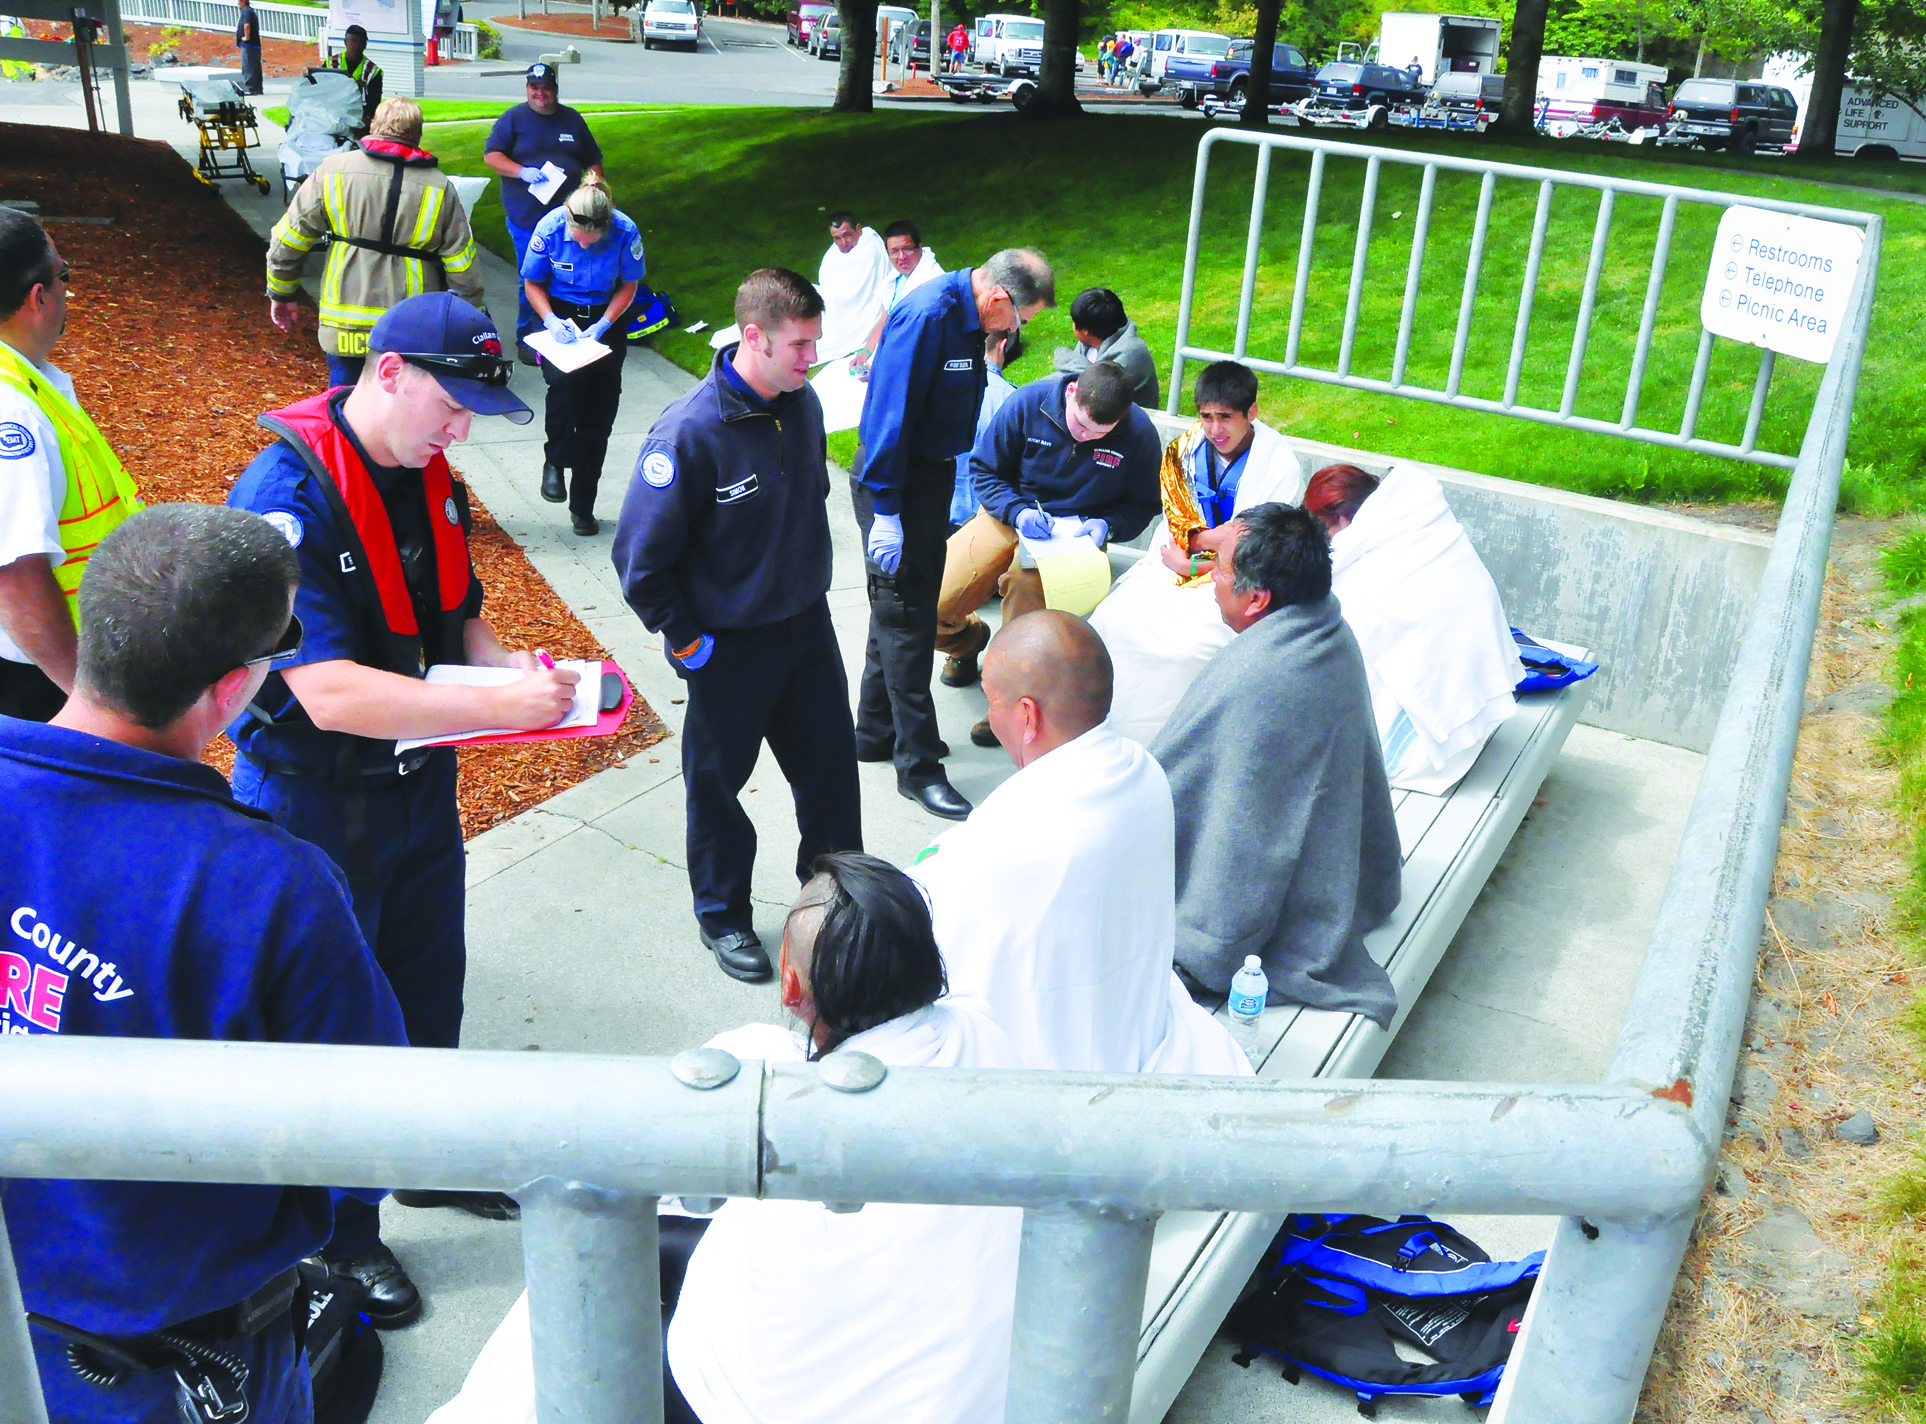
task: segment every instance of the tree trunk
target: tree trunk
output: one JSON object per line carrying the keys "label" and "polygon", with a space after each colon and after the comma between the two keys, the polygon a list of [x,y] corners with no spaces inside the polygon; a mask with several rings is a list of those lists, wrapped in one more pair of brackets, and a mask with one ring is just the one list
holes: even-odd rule
{"label": "tree trunk", "polygon": [[873,112],[873,87],[877,41],[876,24],[877,0],[840,0],[841,32],[840,62],[837,89],[832,107],[836,112]]}
{"label": "tree trunk", "polygon": [[1082,112],[1075,93],[1076,38],[1080,15],[1080,0],[1045,0],[1043,45],[1036,93],[1022,111],[1026,119],[1067,117]]}
{"label": "tree trunk", "polygon": [[1812,85],[1797,152],[1799,157],[1829,159],[1836,155],[1838,126],[1845,76],[1859,0],[1825,0],[1814,62]]}
{"label": "tree trunk", "polygon": [[1637,35],[1636,58],[1638,62],[1643,63],[1645,59],[1645,17],[1642,8],[1637,17]]}
{"label": "tree trunk", "polygon": [[1702,31],[1699,39],[1693,75],[1694,78],[1702,77],[1707,38],[1706,33]]}
{"label": "tree trunk", "polygon": [[1549,0],[1517,0],[1512,23],[1504,94],[1499,122],[1494,127],[1500,132],[1519,137],[1530,136],[1534,131],[1537,81],[1543,50]]}
{"label": "tree trunk", "polygon": [[1246,101],[1239,123],[1241,127],[1261,129],[1268,127],[1268,103],[1271,89],[1274,52],[1282,0],[1258,0],[1251,62],[1247,80]]}

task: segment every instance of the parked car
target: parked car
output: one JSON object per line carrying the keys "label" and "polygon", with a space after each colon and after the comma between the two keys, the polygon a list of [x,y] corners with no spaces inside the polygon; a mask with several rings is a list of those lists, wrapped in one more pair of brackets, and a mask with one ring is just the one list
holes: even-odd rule
{"label": "parked car", "polygon": [[974,31],[974,61],[987,72],[1007,77],[1025,74],[1036,77],[1040,69],[1044,23],[1039,17],[1003,14],[993,14],[977,18]]}
{"label": "parked car", "polygon": [[1401,105],[1420,106],[1429,92],[1409,71],[1373,62],[1344,61],[1325,65],[1316,75],[1311,95],[1299,107],[1299,114],[1315,123],[1322,116],[1355,125],[1382,128],[1388,126],[1390,110]]}
{"label": "parked car", "polygon": [[1450,114],[1497,116],[1502,107],[1505,79],[1503,75],[1457,72],[1447,72],[1439,77],[1429,96],[1430,104]]}
{"label": "parked car", "polygon": [[899,26],[892,32],[890,54],[891,65],[901,68],[913,63],[926,72],[930,64],[930,25],[928,20],[922,20],[913,25]]}
{"label": "parked car", "polygon": [[1675,93],[1667,110],[1665,130],[1658,143],[1747,153],[1759,150],[1782,151],[1792,140],[1797,118],[1797,105],[1789,90],[1760,82],[1697,78],[1684,81]]}
{"label": "parked car", "polygon": [[786,34],[788,44],[795,47],[808,48],[810,41],[810,30],[826,15],[837,13],[837,6],[829,0],[800,0],[799,4],[787,11]]}
{"label": "parked car", "polygon": [[1216,60],[1226,58],[1233,42],[1231,37],[1213,32],[1174,29],[1154,31],[1147,44],[1141,47],[1147,51],[1147,59],[1138,69],[1140,80],[1160,84],[1164,82],[1167,68],[1174,59],[1186,57]]}
{"label": "parked car", "polygon": [[691,51],[700,49],[702,16],[693,0],[647,0],[641,20],[642,41],[645,49],[653,49],[658,43],[686,45]]}
{"label": "parked car", "polygon": [[809,44],[809,51],[821,60],[840,60],[841,20],[839,12],[833,10],[821,18],[812,29]]}
{"label": "parked car", "polygon": [[[1247,93],[1253,41],[1234,40],[1225,58],[1208,60],[1187,56],[1173,57],[1166,72],[1165,89],[1175,89],[1184,108],[1194,107],[1208,96],[1240,108]],[[1316,70],[1295,46],[1281,43],[1274,46],[1269,102],[1272,106],[1297,102],[1312,93]]]}

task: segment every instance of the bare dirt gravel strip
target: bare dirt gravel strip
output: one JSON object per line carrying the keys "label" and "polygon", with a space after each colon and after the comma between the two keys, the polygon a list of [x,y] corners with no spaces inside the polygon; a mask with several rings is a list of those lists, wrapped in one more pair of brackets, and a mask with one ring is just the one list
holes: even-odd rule
{"label": "bare dirt gravel strip", "polygon": [[[124,30],[130,61],[136,64],[148,62],[157,46],[161,52],[171,52],[179,65],[239,68],[239,55],[231,32],[192,30],[169,36],[168,27],[147,25],[127,25]],[[282,39],[263,38],[263,75],[269,77],[294,77],[317,62],[317,49],[313,43]],[[71,26],[54,22],[28,20],[25,24],[31,37],[67,42],[72,40]],[[107,82],[103,77],[103,94]]]}
{"label": "bare dirt gravel strip", "polygon": [[[53,359],[74,377],[81,401],[119,452],[148,502],[223,500],[237,475],[271,437],[254,422],[258,414],[324,388],[327,379],[309,310],[292,336],[280,333],[267,322],[262,242],[168,145],[38,126],[0,125],[0,199],[30,199],[50,218],[107,218],[109,222],[49,222],[50,237],[74,269],[69,324]],[[463,750],[460,801],[465,832],[473,836],[659,741],[668,733],[640,698],[617,736]],[[544,647],[558,656],[597,657],[607,653],[477,501],[474,562],[486,590],[486,614],[509,647]],[[208,759],[227,770],[232,747],[222,738]]]}
{"label": "bare dirt gravel strip", "polygon": [[[1890,522],[1843,520],[1837,525],[1752,1007],[1727,1127],[1719,1182],[1705,1200],[1646,1385],[1639,1419],[1664,1424],[1731,1418],[1753,1424],[1828,1424],[1865,1415],[1855,1400],[1855,1344],[1871,1322],[1866,1306],[1880,1287],[1892,1236],[1876,1215],[1880,1185],[1911,1158],[1926,1098],[1899,1026],[1923,966],[1906,964],[1892,937],[1889,912],[1906,885],[1906,829],[1895,803],[1898,773],[1879,743],[1897,628],[1882,590],[1877,551],[1900,531]],[[1839,1125],[1863,1109],[1875,1119],[1881,1141],[1865,1147],[1837,1137]],[[1774,510],[1689,512],[1770,530]]]}
{"label": "bare dirt gravel strip", "polygon": [[598,27],[594,25],[592,16],[585,14],[531,14],[524,18],[490,17],[489,24],[504,30],[522,30],[570,36],[587,37],[616,41],[631,42],[631,34],[628,22],[625,18],[606,17]]}

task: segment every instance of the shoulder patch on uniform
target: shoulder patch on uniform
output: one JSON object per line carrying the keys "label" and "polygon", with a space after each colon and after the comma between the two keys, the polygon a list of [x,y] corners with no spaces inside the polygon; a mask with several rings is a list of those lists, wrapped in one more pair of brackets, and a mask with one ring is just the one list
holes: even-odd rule
{"label": "shoulder patch on uniform", "polygon": [[654,488],[666,488],[674,481],[676,470],[674,458],[667,451],[655,450],[647,453],[641,461],[640,472],[645,483]]}
{"label": "shoulder patch on uniform", "polygon": [[291,512],[283,510],[271,510],[261,516],[284,537],[291,547],[298,547],[304,538],[304,527],[300,518]]}
{"label": "shoulder patch on uniform", "polygon": [[539,253],[546,251],[545,239],[538,234],[531,237],[528,245],[530,250]]}
{"label": "shoulder patch on uniform", "polygon": [[456,503],[451,495],[444,502],[444,515],[449,525],[459,525],[459,517]]}
{"label": "shoulder patch on uniform", "polygon": [[643,245],[641,237],[638,233],[631,242],[630,247],[631,256],[639,260],[643,255]]}
{"label": "shoulder patch on uniform", "polygon": [[21,459],[33,454],[37,447],[33,432],[25,425],[15,422],[0,422],[0,459]]}

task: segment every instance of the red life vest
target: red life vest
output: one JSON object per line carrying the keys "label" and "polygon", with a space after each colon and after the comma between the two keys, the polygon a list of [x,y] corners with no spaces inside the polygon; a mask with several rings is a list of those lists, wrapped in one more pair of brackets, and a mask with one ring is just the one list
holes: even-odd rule
{"label": "red life vest", "polygon": [[342,557],[341,572],[359,576],[374,592],[383,625],[375,639],[381,653],[365,662],[412,677],[438,663],[463,661],[463,623],[472,575],[464,528],[466,490],[455,482],[445,455],[437,453],[420,472],[435,553],[435,626],[423,630],[405,578],[399,549],[383,499],[354,446],[330,415],[331,390],[259,417],[258,423],[287,442],[323,480],[336,513],[350,528],[349,549]]}

